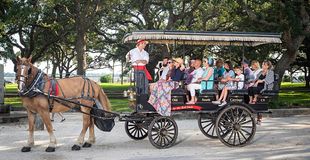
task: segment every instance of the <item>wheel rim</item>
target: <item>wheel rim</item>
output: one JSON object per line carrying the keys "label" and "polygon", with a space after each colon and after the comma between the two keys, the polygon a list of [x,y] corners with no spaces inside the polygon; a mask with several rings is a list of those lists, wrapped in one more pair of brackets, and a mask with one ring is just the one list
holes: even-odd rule
{"label": "wheel rim", "polygon": [[248,109],[242,106],[230,106],[222,111],[217,119],[216,126],[216,131],[219,138],[225,145],[230,146],[243,146],[247,144],[251,141],[254,136],[256,129],[256,125],[254,117]]}
{"label": "wheel rim", "polygon": [[158,118],[155,118],[149,127],[149,139],[153,146],[154,146],[157,148],[168,148],[172,146],[175,142],[177,138],[178,132],[177,126],[176,122],[172,119],[167,117],[162,117]]}
{"label": "wheel rim", "polygon": [[217,139],[217,134],[215,129],[216,119],[216,115],[214,114],[207,113],[205,114],[199,114],[198,117],[198,124],[201,131],[204,135],[208,137],[213,139]]}
{"label": "wheel rim", "polygon": [[126,132],[129,137],[135,140],[140,140],[145,138],[146,136],[147,138],[148,131],[144,125],[146,124],[144,124],[145,122],[143,121],[126,121],[125,126]]}

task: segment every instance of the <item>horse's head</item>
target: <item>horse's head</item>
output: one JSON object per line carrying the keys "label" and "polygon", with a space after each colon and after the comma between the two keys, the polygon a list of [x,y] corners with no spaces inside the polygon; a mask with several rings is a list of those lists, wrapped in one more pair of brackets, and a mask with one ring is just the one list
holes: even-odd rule
{"label": "horse's head", "polygon": [[21,58],[17,57],[17,61],[16,68],[15,73],[16,71],[16,79],[18,84],[18,88],[19,92],[24,92],[27,88],[28,85],[31,84],[31,83],[34,78],[35,74],[34,67],[31,62],[32,57],[26,58]]}

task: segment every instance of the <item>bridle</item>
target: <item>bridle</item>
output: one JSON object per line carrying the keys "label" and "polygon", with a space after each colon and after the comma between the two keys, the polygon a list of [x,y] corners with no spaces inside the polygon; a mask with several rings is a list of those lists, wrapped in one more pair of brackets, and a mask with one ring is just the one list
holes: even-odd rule
{"label": "bridle", "polygon": [[[22,87],[27,87],[27,83],[29,79],[29,77],[33,77],[32,73],[32,69],[30,65],[20,64],[19,67],[17,67],[17,73],[20,73],[18,76],[18,74],[16,75],[16,79],[18,86],[19,91],[21,91],[21,92],[25,89]],[[25,76],[25,72],[26,70],[27,74]],[[19,68],[20,70],[20,72],[18,72]]]}

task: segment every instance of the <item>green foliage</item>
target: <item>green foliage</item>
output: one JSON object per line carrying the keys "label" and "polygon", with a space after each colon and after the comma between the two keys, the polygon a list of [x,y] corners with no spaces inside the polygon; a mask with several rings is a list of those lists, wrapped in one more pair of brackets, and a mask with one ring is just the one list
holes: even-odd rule
{"label": "green foliage", "polygon": [[105,75],[100,77],[100,82],[103,83],[108,83],[112,81],[112,75]]}
{"label": "green foliage", "polygon": [[285,82],[291,82],[291,77],[288,75],[284,75],[282,81]]}
{"label": "green foliage", "polygon": [[299,76],[298,79],[299,80],[302,82],[306,81],[305,80],[305,77],[303,76]]}

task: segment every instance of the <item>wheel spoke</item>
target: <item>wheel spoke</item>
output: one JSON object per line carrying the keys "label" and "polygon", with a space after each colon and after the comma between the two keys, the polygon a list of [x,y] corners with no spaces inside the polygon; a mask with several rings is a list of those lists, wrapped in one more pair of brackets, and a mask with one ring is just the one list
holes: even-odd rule
{"label": "wheel spoke", "polygon": [[251,133],[247,131],[246,130],[241,128],[241,130],[245,132],[250,135],[251,135]]}
{"label": "wheel spoke", "polygon": [[132,136],[133,134],[136,130],[136,129],[131,130],[133,131],[129,131]]}
{"label": "wheel spoke", "polygon": [[208,130],[207,129],[206,133],[210,133],[209,132],[214,125],[213,122],[212,124]]}
{"label": "wheel spoke", "polygon": [[243,128],[253,128],[253,126],[240,126]]}
{"label": "wheel spoke", "polygon": [[135,129],[135,127],[130,127],[132,128],[128,128],[129,131],[133,129]]}
{"label": "wheel spoke", "polygon": [[244,115],[244,110],[242,110],[242,112],[240,116],[240,120],[239,118],[238,123],[242,121],[246,118],[246,115]]}
{"label": "wheel spoke", "polygon": [[232,137],[232,136],[234,132],[233,131],[230,135],[230,136],[227,141],[228,143]]}
{"label": "wheel spoke", "polygon": [[228,117],[226,118],[230,120],[229,124],[230,123],[233,122],[233,121],[230,116],[227,115],[227,112],[225,112],[225,117],[222,118]]}
{"label": "wheel spoke", "polygon": [[144,134],[148,133],[147,132],[143,127],[141,130],[143,133]]}
{"label": "wheel spoke", "polygon": [[235,145],[236,136],[236,132],[234,132],[234,137],[233,144]]}
{"label": "wheel spoke", "polygon": [[237,136],[239,141],[239,144],[241,144],[241,140],[240,137],[239,132],[237,132]]}
{"label": "wheel spoke", "polygon": [[215,125],[212,130],[212,135],[214,135],[215,127]]}
{"label": "wheel spoke", "polygon": [[208,119],[210,120],[207,120],[201,121],[201,123],[212,122],[212,120]]}
{"label": "wheel spoke", "polygon": [[236,119],[233,112],[234,112],[233,109],[230,109],[230,111],[232,115],[233,121],[231,122],[235,122],[236,120]]}
{"label": "wheel spoke", "polygon": [[209,126],[213,124],[214,123],[210,123],[205,126],[202,128],[204,129]]}
{"label": "wheel spoke", "polygon": [[244,135],[242,131],[240,131],[240,133],[245,140],[247,140],[247,139]]}
{"label": "wheel spoke", "polygon": [[240,125],[242,125],[248,123],[252,121],[252,119],[251,119],[249,120],[248,120],[244,122],[240,123]]}

